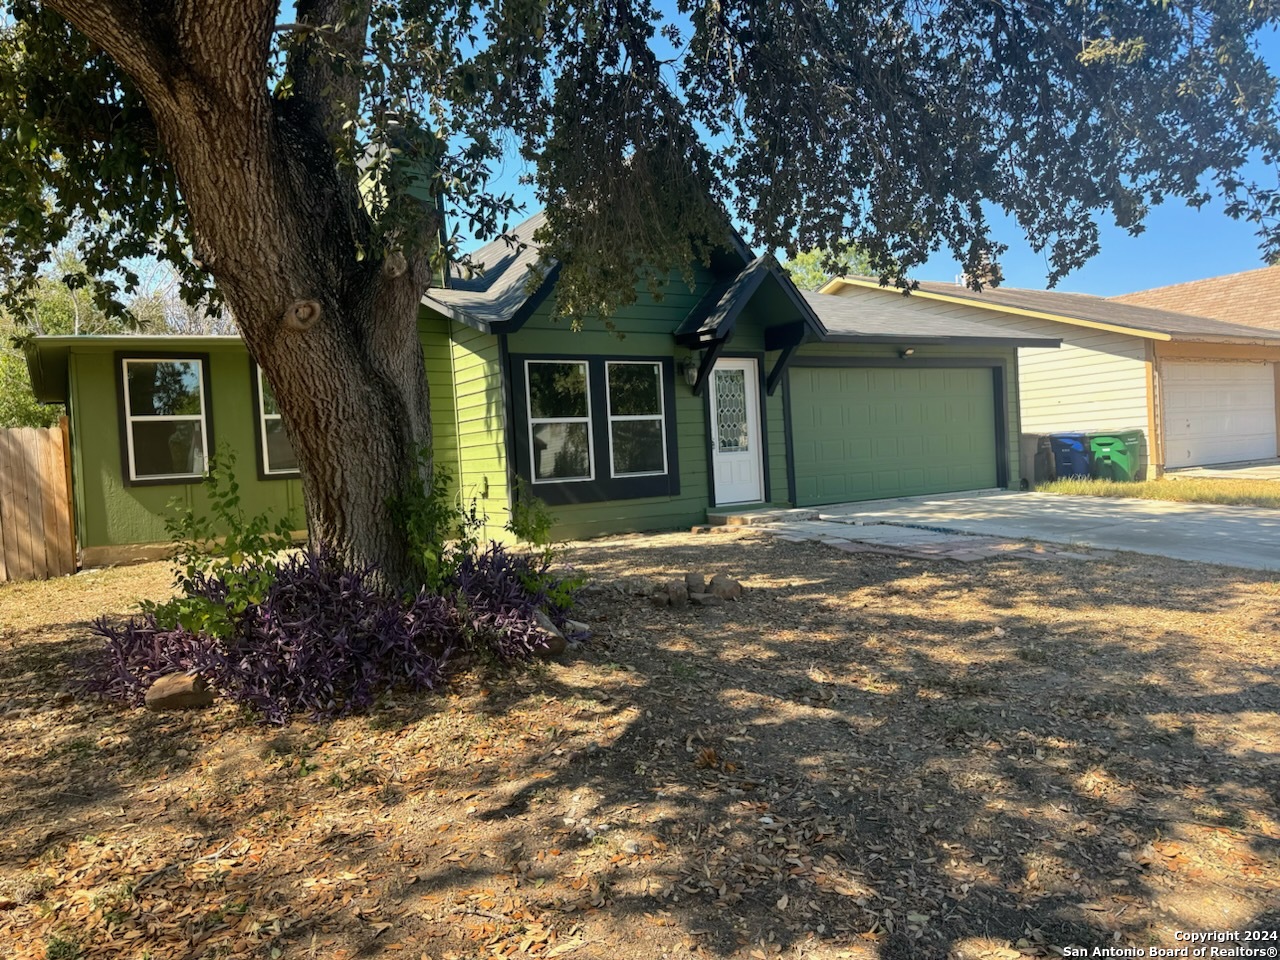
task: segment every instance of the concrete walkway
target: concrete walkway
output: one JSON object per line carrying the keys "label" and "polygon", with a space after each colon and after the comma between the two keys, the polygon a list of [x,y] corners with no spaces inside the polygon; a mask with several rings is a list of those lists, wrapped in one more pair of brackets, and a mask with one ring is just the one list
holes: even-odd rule
{"label": "concrete walkway", "polygon": [[[940,534],[967,534],[1006,540],[1025,540],[1076,547],[1131,551],[1185,560],[1265,570],[1280,570],[1280,510],[1131,499],[1065,496],[1035,493],[1000,492],[951,495],[845,504],[803,510],[781,511],[751,519],[751,524],[785,535],[814,539],[837,536],[858,542],[893,534],[894,527]],[[848,525],[886,525],[852,530]]]}

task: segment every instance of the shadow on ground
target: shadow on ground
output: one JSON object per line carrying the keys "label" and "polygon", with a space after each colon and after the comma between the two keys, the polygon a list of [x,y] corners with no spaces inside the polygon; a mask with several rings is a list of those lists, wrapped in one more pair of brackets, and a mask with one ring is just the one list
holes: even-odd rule
{"label": "shadow on ground", "polygon": [[[586,954],[918,958],[1044,956],[1065,945],[1175,945],[1174,930],[1275,929],[1280,882],[1280,687],[1277,683],[1276,585],[1260,575],[1161,561],[951,563],[851,556],[807,544],[728,536],[673,536],[583,546],[570,559],[594,584],[583,606],[599,637],[578,659],[527,675],[474,675],[447,696],[393,702],[372,718],[278,732],[251,728],[225,710],[192,718],[109,712],[54,730],[8,771],[0,869],[25,877],[42,865],[101,861],[84,838],[118,853],[115,882],[166,875],[190,880],[182,895],[216,920],[155,935],[157,952],[226,944],[225,957],[322,945],[321,955],[391,956],[407,945],[441,956]],[[690,569],[734,574],[750,587],[742,600],[716,609],[658,610],[630,588]],[[104,914],[71,910],[55,885],[43,893],[53,917],[12,896],[10,922],[39,938],[66,934],[95,955],[114,956]],[[37,688],[58,654],[11,658],[3,682],[12,697]],[[121,930],[156,905],[132,894]],[[222,885],[209,886],[202,864],[219,866]],[[91,742],[84,725],[111,728]]]}

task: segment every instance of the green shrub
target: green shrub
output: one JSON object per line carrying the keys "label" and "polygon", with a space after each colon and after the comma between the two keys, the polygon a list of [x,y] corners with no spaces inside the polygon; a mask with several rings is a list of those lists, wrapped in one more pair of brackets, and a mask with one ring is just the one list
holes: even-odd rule
{"label": "green shrub", "polygon": [[550,532],[555,522],[555,518],[546,503],[534,495],[526,482],[522,479],[518,479],[514,490],[510,514],[506,529],[521,541],[540,547],[550,547]]}
{"label": "green shrub", "polygon": [[[473,555],[479,550],[481,534],[486,518],[480,511],[474,498],[468,503],[451,494],[452,476],[448,468],[434,464],[429,488],[413,486],[390,504],[397,518],[407,531],[412,555],[422,582],[429,592],[436,593],[454,577],[463,557]],[[419,467],[424,469],[431,459],[430,450],[425,448],[419,453]]]}
{"label": "green shrub", "polygon": [[[423,583],[429,592],[441,592],[456,580],[463,563],[483,552],[482,533],[488,519],[473,496],[468,500],[452,491],[452,474],[446,467],[435,464],[429,489],[413,489],[392,503],[399,520],[408,531],[415,560]],[[530,595],[545,596],[554,607],[566,609],[572,606],[575,594],[582,584],[582,578],[551,573],[551,568],[558,552],[549,535],[556,519],[545,502],[533,495],[524,481],[520,480],[514,490],[511,511],[505,529],[530,548],[530,558],[537,561],[522,568],[523,585]],[[425,448],[421,456],[423,464],[431,454]]]}
{"label": "green shrub", "polygon": [[[291,528],[286,518],[273,519],[268,512],[250,516],[243,508],[239,484],[235,476],[235,454],[224,446],[218,453],[203,484],[209,499],[210,512],[204,515],[177,498],[169,502],[175,515],[166,522],[166,529],[175,544],[175,585],[180,595],[162,604],[144,600],[139,606],[164,629],[183,628],[191,632],[225,639],[231,635],[234,621],[252,605],[261,604],[275,574],[277,555],[292,545]],[[215,579],[226,588],[211,595],[206,584]]]}

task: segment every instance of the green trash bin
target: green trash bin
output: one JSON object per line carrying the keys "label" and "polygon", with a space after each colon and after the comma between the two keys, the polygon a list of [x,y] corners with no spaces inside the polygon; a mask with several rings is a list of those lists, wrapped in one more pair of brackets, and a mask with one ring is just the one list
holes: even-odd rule
{"label": "green trash bin", "polygon": [[1126,431],[1114,433],[1090,436],[1090,445],[1092,469],[1091,473],[1094,478],[1125,482],[1137,481],[1140,468],[1143,437],[1142,431]]}

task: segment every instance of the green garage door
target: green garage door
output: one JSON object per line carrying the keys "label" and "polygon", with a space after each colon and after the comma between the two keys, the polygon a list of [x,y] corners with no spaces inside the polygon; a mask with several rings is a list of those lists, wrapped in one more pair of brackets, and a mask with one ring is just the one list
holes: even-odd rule
{"label": "green garage door", "polygon": [[792,367],[789,373],[797,506],[991,488],[997,486],[996,428],[993,377],[991,368]]}

